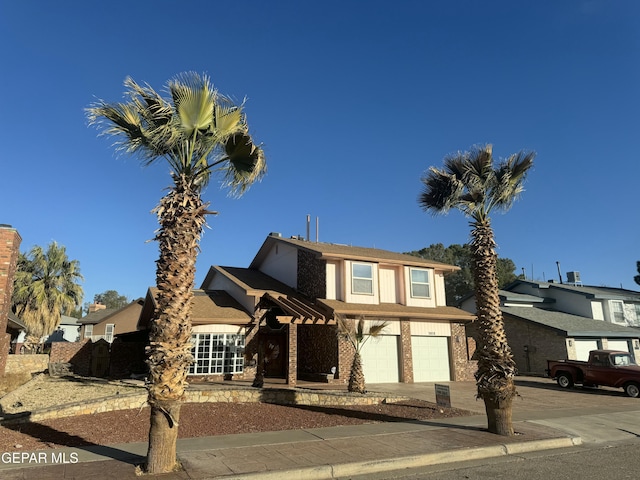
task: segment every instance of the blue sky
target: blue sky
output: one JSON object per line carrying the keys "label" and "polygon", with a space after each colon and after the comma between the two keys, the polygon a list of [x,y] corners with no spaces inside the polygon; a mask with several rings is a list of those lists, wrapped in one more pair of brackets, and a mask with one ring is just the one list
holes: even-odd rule
{"label": "blue sky", "polygon": [[83,109],[98,98],[111,102],[121,100],[126,75],[160,90],[176,74],[186,71],[206,72],[220,91],[240,101],[247,96],[246,111],[254,138],[265,145],[269,174],[241,199],[232,199],[213,181],[203,196],[220,215],[209,220],[197,266],[196,286],[200,285],[210,265],[247,266],[269,232],[306,235],[306,214],[312,215],[311,239],[319,217],[319,240],[404,252],[436,244],[465,243],[469,237],[468,221],[457,211],[435,218],[418,207],[421,174],[430,166],[441,166],[445,155],[489,142],[499,158],[524,149],[538,152],[523,195],[508,214],[493,216],[499,256],[511,258],[528,277],[557,280],[556,260],[565,271],[579,271],[585,284],[640,289],[632,280],[640,257],[638,199],[640,120],[640,3],[634,0],[550,1],[248,1],[111,1],[103,2],[0,0],[0,88],[4,95],[0,120],[2,175],[0,222],[13,225],[22,236],[22,251],[57,240],[81,264],[86,300],[110,288],[135,299],[155,282],[156,243],[150,241],[158,224],[151,211],[170,183],[167,165],[143,168],[136,158],[116,156],[109,139],[97,137],[97,131],[87,126]]}

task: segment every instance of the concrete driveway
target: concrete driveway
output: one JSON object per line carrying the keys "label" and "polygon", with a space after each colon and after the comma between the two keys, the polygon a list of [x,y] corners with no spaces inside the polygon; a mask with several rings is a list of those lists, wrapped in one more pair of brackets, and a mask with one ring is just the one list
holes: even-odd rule
{"label": "concrete driveway", "polygon": [[[640,399],[627,397],[621,389],[614,389],[606,387],[562,389],[550,378],[518,376],[515,381],[519,395],[514,401],[513,410],[514,420],[533,420],[567,416],[579,414],[589,415],[640,410]],[[452,407],[468,410],[480,414],[484,414],[484,403],[480,400],[476,400],[476,382],[429,382],[409,384],[398,383],[378,384],[367,384],[367,390],[372,391],[391,392],[428,401],[435,402],[435,383],[447,385],[450,389]]]}

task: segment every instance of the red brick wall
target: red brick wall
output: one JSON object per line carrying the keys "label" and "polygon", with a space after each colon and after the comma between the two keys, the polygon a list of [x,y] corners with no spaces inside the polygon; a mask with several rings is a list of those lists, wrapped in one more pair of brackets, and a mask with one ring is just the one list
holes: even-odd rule
{"label": "red brick wall", "polygon": [[7,356],[9,351],[10,335],[6,333],[8,316],[10,310],[13,290],[13,283],[19,252],[21,238],[17,231],[8,225],[2,225],[0,228],[0,375],[4,375]]}
{"label": "red brick wall", "polygon": [[79,375],[89,376],[91,368],[91,341],[87,339],[81,342],[55,342],[51,344],[50,363],[71,363],[73,367],[73,372]]}

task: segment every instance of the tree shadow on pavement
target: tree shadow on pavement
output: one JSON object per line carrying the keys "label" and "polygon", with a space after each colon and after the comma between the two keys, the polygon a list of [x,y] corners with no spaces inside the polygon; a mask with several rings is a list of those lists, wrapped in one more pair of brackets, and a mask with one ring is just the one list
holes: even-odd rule
{"label": "tree shadow on pavement", "polygon": [[[458,418],[466,416],[475,415],[475,413],[461,410],[456,411],[465,414],[446,417],[445,415],[437,416],[432,419],[428,418],[416,418],[412,415],[393,415],[386,413],[379,413],[368,411],[357,406],[350,408],[345,408],[325,406],[301,405],[293,405],[285,405],[291,408],[321,413],[328,415],[334,415],[363,420],[367,423],[409,423],[419,425],[438,427],[443,427],[474,431],[486,431],[486,428],[464,425],[459,425],[438,421],[442,418]],[[420,407],[424,409],[429,407]],[[399,404],[398,407],[403,407]]]}
{"label": "tree shadow on pavement", "polygon": [[146,457],[112,447],[100,445],[90,441],[86,440],[82,437],[64,432],[39,423],[4,423],[2,427],[30,436],[46,444],[50,448],[75,448],[89,452],[99,454],[108,458],[117,460],[134,465],[139,465],[146,461]]}

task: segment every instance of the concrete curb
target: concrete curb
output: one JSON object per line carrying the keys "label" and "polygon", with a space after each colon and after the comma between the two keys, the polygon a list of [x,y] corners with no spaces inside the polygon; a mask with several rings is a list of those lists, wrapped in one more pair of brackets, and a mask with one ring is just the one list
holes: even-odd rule
{"label": "concrete curb", "polygon": [[559,438],[540,440],[510,444],[501,444],[492,446],[460,449],[440,452],[370,461],[318,466],[276,471],[257,472],[246,474],[210,477],[202,480],[211,480],[223,478],[227,480],[282,480],[282,478],[293,478],[301,480],[321,480],[339,478],[413,468],[442,464],[520,454],[529,452],[577,446],[583,444],[580,437],[573,436]]}

